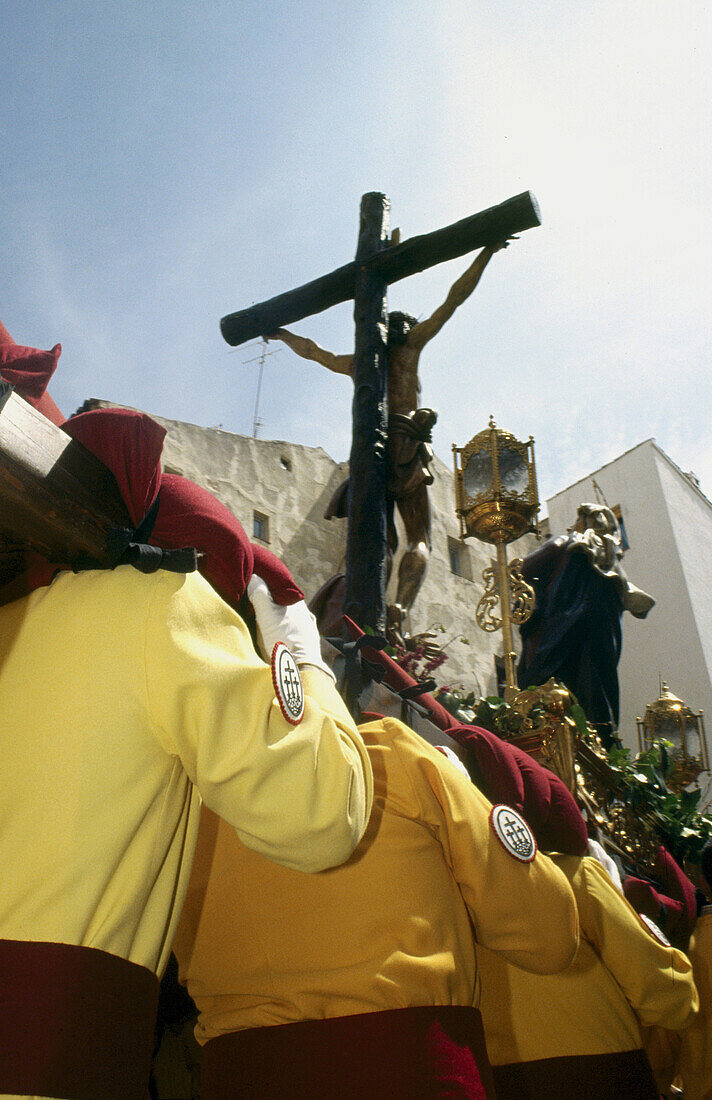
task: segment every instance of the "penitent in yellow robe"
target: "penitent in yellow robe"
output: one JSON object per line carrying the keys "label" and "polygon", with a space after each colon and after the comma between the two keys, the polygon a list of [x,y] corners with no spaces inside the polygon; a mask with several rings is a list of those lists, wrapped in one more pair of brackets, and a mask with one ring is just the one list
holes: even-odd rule
{"label": "penitent in yellow robe", "polygon": [[682,1085],[685,1100],[712,1100],[712,905],[706,905],[698,918],[688,951],[699,996],[700,1010],[690,1027],[680,1032],[665,1031],[660,1028],[651,1029],[646,1036],[646,1048],[662,1091],[674,1081]]}
{"label": "penitent in yellow robe", "polygon": [[494,1066],[572,1056],[588,1056],[640,1050],[643,1046],[640,1025],[662,1024],[675,1030],[689,1025],[699,1005],[690,962],[683,953],[656,940],[595,859],[559,856],[554,859],[569,879],[577,901],[581,930],[580,948],[573,964],[564,973],[546,977],[526,974],[478,946],[478,959],[482,974],[483,995],[481,1004],[490,1059]]}
{"label": "penitent in yellow robe", "polygon": [[478,940],[519,965],[544,973],[566,968],[577,948],[578,926],[573,895],[564,875],[545,856],[537,855],[531,863],[522,863],[506,850],[489,824],[490,804],[458,768],[399,721],[384,719],[360,726],[374,772],[374,806],[366,834],[350,859],[340,867],[310,877],[269,862],[243,845],[233,831],[204,811],[194,869],[175,948],[182,974],[201,1013],[196,1033],[201,1042],[235,1030],[415,1006],[472,1005],[478,995],[473,927]]}
{"label": "penitent in yellow robe", "polygon": [[0,865],[4,870],[0,901],[0,938],[70,943],[104,950],[160,973],[166,962],[187,885],[199,823],[200,798],[229,821],[246,845],[303,871],[314,871],[346,859],[364,830],[371,804],[372,778],[366,749],[329,677],[315,668],[304,668],[305,716],[297,727],[286,722],[276,701],[270,668],[256,655],[244,623],[197,573],[185,576],[161,571],[148,577],[126,566],[111,572],[63,573],[50,585],[0,609]]}

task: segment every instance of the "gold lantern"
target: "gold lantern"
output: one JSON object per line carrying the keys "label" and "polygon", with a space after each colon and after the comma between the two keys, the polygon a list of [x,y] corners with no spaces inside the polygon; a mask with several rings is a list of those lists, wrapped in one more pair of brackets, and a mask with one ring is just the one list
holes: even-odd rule
{"label": "gold lantern", "polygon": [[667,683],[662,681],[660,698],[645,708],[644,718],[636,718],[640,750],[648,751],[656,740],[666,740],[672,744],[672,770],[666,781],[673,790],[680,790],[695,781],[702,772],[709,770],[709,763],[703,717],[701,710],[697,715],[681,700],[669,691]]}
{"label": "gold lantern", "polygon": [[[517,559],[508,565],[505,545],[529,531],[536,531],[535,520],[539,506],[532,438],[525,444],[498,427],[491,417],[489,426],[461,449],[454,445],[456,511],[460,520],[462,538],[473,537],[496,546],[496,564],[484,570],[485,592],[476,610],[477,624],[487,632],[502,628],[506,682],[505,696],[516,694],[512,624],[526,621],[533,611],[534,591],[525,583],[520,571],[521,560]],[[494,609],[499,603],[499,615]]]}

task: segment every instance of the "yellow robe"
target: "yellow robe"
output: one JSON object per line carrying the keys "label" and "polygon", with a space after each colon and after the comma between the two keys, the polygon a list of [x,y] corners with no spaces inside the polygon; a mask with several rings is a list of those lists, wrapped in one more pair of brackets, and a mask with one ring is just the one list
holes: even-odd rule
{"label": "yellow robe", "polygon": [[276,701],[270,668],[256,655],[245,625],[197,573],[186,576],[160,571],[148,578],[128,566],[109,572],[63,573],[50,585],[0,609],[0,865],[4,871],[0,901],[0,938],[60,942],[102,949],[160,973],[165,966],[188,881],[199,823],[200,798],[228,821],[248,846],[303,871],[315,871],[346,859],[364,830],[371,804],[372,778],[366,749],[330,679],[316,668],[304,669],[306,708],[300,725],[289,725]]}
{"label": "yellow robe", "polygon": [[350,859],[340,867],[310,877],[278,866],[242,845],[236,834],[210,813],[204,812],[192,878],[175,947],[184,980],[201,1013],[196,1033],[201,1042],[234,1030],[414,1006],[471,1005],[479,1000],[474,937],[513,962],[539,972],[561,971],[572,959],[577,946],[578,926],[573,895],[564,875],[542,854],[525,864],[507,852],[489,824],[490,804],[457,767],[396,719],[385,719],[359,727],[372,762],[375,790],[373,811],[365,836]]}
{"label": "yellow robe", "polygon": [[712,1100],[712,904],[702,910],[689,945],[689,955],[699,996],[700,1011],[690,1026],[680,1033],[653,1029],[646,1037],[646,1048],[662,1090],[679,1076],[686,1100]]}
{"label": "yellow robe", "polygon": [[494,1066],[568,1056],[600,1055],[642,1049],[640,1025],[662,1024],[675,1030],[689,1025],[699,1005],[689,959],[681,952],[656,940],[595,859],[559,856],[554,860],[570,881],[577,902],[581,931],[580,947],[574,963],[561,974],[546,976],[528,974],[478,946],[478,961],[481,969],[483,994],[481,1004],[490,1059]]}

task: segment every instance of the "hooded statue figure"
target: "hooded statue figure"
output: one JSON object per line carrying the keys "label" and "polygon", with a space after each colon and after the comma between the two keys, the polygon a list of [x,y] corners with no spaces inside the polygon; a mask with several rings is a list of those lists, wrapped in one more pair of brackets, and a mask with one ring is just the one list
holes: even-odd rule
{"label": "hooded statue figure", "polygon": [[619,717],[619,690],[617,668],[621,650],[621,617],[624,610],[643,619],[656,601],[628,580],[621,563],[623,552],[620,530],[614,512],[602,504],[584,503],[579,506],[576,522],[566,535],[553,538],[525,559],[521,572],[537,593],[535,610],[529,621],[521,626],[522,654],[518,668],[518,683],[521,688],[542,684],[552,677],[562,682],[574,693],[607,748],[612,744]]}

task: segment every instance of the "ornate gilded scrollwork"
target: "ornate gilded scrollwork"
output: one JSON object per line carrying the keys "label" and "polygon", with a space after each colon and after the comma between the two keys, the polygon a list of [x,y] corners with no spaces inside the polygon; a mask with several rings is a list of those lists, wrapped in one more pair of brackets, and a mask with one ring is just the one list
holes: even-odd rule
{"label": "ornate gilded scrollwork", "polygon": [[652,873],[659,844],[653,822],[647,813],[630,808],[621,774],[610,765],[607,754],[593,728],[589,726],[585,734],[581,734],[572,714],[573,698],[566,688],[552,679],[542,686],[518,693],[512,702],[512,708],[521,718],[520,730],[509,738],[562,779],[600,831],[607,845],[635,865]]}
{"label": "ornate gilded scrollwork", "polygon": [[569,713],[572,700],[568,690],[551,679],[545,685],[519,692],[512,701],[512,707],[522,720],[519,732],[514,739],[517,745],[559,776],[573,793],[576,785],[575,763],[575,749],[577,737],[576,723]]}
{"label": "ornate gilded scrollwork", "polygon": [[487,632],[493,632],[499,629],[502,624],[502,619],[494,612],[499,603],[500,597],[495,568],[491,566],[483,570],[482,578],[485,586],[485,590],[476,607],[476,620],[480,628]]}
{"label": "ornate gilded scrollwork", "polygon": [[521,572],[522,558],[516,558],[511,561],[508,570],[510,578],[511,604],[511,616],[513,621],[518,624],[526,622],[531,616],[534,609],[535,599],[535,593],[532,587],[525,581]]}
{"label": "ornate gilded scrollwork", "polygon": [[636,865],[653,874],[659,842],[652,820],[645,812],[638,811],[634,812],[625,799],[625,793],[619,776],[608,762],[606,754],[595,732],[590,729],[585,738],[579,738],[576,763],[577,781],[576,794],[580,804],[584,806],[592,820],[596,822],[609,846]]}
{"label": "ornate gilded scrollwork", "polygon": [[[476,620],[480,628],[488,632],[498,631],[502,624],[502,617],[495,610],[501,603],[502,596],[499,587],[496,568],[492,566],[483,569],[482,577],[485,589],[476,609]],[[508,571],[511,600],[510,611],[512,621],[519,624],[528,620],[534,608],[535,596],[534,590],[527,584],[521,573],[522,559],[516,558],[509,564]]]}

